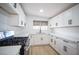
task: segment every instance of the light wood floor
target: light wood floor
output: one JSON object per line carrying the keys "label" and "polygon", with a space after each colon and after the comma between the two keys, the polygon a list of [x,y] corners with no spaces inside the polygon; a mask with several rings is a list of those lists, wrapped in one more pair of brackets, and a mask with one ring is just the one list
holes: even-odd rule
{"label": "light wood floor", "polygon": [[48,45],[42,45],[40,46],[31,46],[29,52],[30,55],[58,55],[58,53],[55,53],[57,52]]}

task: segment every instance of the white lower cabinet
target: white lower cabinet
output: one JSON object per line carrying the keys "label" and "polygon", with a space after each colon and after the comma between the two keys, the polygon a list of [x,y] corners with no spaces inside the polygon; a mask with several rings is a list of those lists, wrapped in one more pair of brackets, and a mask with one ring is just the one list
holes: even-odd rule
{"label": "white lower cabinet", "polygon": [[31,45],[40,45],[49,44],[49,36],[45,34],[35,34],[31,35],[31,39],[30,37],[31,41]]}
{"label": "white lower cabinet", "polygon": [[53,47],[59,54],[64,55],[78,55],[79,54],[78,50],[79,50],[78,46],[79,48],[78,43],[68,42],[66,41],[68,40],[64,40],[60,38],[56,37],[52,37],[53,41],[52,43],[50,39],[50,43],[51,47]]}
{"label": "white lower cabinet", "polygon": [[50,42],[49,43],[52,48],[54,48],[54,40],[52,36],[50,36],[49,40],[50,38]]}
{"label": "white lower cabinet", "polygon": [[30,37],[31,41],[31,45],[36,45],[40,44],[40,34],[39,36],[37,35],[31,35],[31,39]]}
{"label": "white lower cabinet", "polygon": [[43,41],[42,43],[45,44],[49,44],[49,35],[42,35]]}
{"label": "white lower cabinet", "polygon": [[63,54],[68,55],[77,55],[78,54],[77,51],[77,44],[73,43],[63,42],[62,50]]}
{"label": "white lower cabinet", "polygon": [[63,44],[62,40],[61,40],[57,38],[54,40],[54,49],[60,54],[64,53],[62,51],[62,49]]}

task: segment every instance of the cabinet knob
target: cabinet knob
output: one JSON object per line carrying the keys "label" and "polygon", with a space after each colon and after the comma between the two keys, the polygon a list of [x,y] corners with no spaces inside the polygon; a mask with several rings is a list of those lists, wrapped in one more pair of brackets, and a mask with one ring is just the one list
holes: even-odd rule
{"label": "cabinet knob", "polygon": [[69,43],[69,41],[65,40],[63,40],[64,42]]}
{"label": "cabinet knob", "polygon": [[23,25],[23,21],[21,21],[21,25]]}
{"label": "cabinet knob", "polygon": [[54,41],[55,46],[56,45],[56,41]]}
{"label": "cabinet knob", "polygon": [[58,23],[56,23],[56,26],[58,26]]}
{"label": "cabinet knob", "polygon": [[72,19],[69,19],[68,22],[69,25],[73,24],[72,23]]}
{"label": "cabinet knob", "polygon": [[53,39],[51,39],[51,42],[53,42]]}
{"label": "cabinet knob", "polygon": [[43,40],[43,38],[40,39]]}
{"label": "cabinet knob", "polygon": [[65,46],[63,46],[63,49],[66,53],[67,51],[67,47]]}

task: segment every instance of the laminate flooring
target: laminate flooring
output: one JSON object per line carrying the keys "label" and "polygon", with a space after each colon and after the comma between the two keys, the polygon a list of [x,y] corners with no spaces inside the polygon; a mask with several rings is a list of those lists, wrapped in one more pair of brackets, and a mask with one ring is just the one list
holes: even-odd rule
{"label": "laminate flooring", "polygon": [[39,45],[35,46],[31,46],[29,50],[29,55],[58,55],[58,53],[52,48],[48,45]]}

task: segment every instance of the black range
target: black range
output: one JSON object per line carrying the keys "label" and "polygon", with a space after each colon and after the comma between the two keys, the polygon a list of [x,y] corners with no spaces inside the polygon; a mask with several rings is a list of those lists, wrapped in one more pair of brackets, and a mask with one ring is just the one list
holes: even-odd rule
{"label": "black range", "polygon": [[25,45],[28,39],[28,37],[9,37],[7,38],[1,39],[0,42],[0,46],[4,46],[17,45]]}

